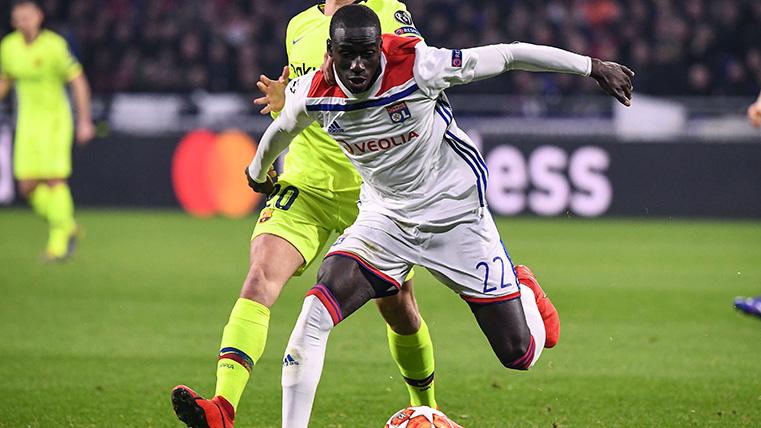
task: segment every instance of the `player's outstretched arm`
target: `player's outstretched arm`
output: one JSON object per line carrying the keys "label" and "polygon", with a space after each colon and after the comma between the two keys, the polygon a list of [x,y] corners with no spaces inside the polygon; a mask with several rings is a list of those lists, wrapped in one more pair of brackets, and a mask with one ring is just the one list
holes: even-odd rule
{"label": "player's outstretched arm", "polygon": [[617,98],[624,105],[630,105],[632,88],[631,78],[634,74],[630,69],[612,62],[605,62],[553,47],[523,43],[513,43],[484,46],[460,50],[454,50],[431,48],[421,44],[416,46],[417,54],[415,69],[418,83],[430,90],[432,96],[438,96],[437,92],[452,86],[490,78],[511,70],[521,70],[535,72],[549,72],[575,74],[594,78],[606,92]]}
{"label": "player's outstretched arm", "polygon": [[[606,62],[550,46],[535,45],[526,43],[514,43],[494,46],[500,53],[497,58],[501,58],[504,63],[504,71],[515,70],[520,70],[536,72],[552,72],[576,74],[591,77],[596,80],[602,89],[626,106],[630,106],[633,87],[631,80],[634,74],[631,70],[626,67],[613,62]],[[493,57],[484,56],[484,52],[480,52],[480,57],[476,66],[476,79],[479,79],[479,73],[490,74],[494,69],[495,64],[490,64]],[[489,49],[493,47],[487,46],[475,50]]]}

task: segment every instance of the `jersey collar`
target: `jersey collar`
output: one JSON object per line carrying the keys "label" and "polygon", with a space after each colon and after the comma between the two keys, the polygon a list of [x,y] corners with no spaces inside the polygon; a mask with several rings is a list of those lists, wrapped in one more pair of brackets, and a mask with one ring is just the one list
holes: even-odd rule
{"label": "jersey collar", "polygon": [[368,90],[358,94],[353,93],[347,88],[345,86],[337,76],[338,76],[335,69],[335,65],[333,65],[333,70],[336,82],[339,87],[348,99],[366,99],[376,94],[381,88],[385,72],[387,61],[384,53],[382,51],[380,62],[380,72],[375,81]]}
{"label": "jersey collar", "polygon": [[[320,0],[317,5],[318,10],[322,13],[324,14],[325,6],[325,0]],[[356,0],[352,3],[355,4],[359,4],[364,3],[368,0]]]}

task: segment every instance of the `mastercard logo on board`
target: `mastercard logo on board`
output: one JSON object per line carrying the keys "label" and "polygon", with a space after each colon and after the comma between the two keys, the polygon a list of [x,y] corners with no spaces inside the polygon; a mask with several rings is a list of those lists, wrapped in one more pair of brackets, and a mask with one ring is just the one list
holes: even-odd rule
{"label": "mastercard logo on board", "polygon": [[178,201],[184,210],[194,216],[205,217],[220,215],[237,218],[247,215],[258,205],[262,196],[249,188],[244,173],[245,168],[256,153],[256,142],[245,133],[237,130],[230,130],[217,134],[207,130],[196,130],[185,135],[176,148],[172,160],[172,179],[174,191]]}

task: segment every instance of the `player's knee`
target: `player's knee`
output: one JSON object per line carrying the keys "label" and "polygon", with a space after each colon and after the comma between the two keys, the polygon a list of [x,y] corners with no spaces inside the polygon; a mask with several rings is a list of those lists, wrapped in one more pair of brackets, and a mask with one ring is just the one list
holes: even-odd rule
{"label": "player's knee", "polygon": [[242,288],[240,296],[241,297],[255,301],[268,307],[272,306],[279,295],[282,285],[276,283],[269,278],[265,268],[257,264],[252,264],[250,267]]}
{"label": "player's knee", "polygon": [[[339,257],[327,257],[321,264],[318,271],[317,279],[318,283],[329,283],[331,284],[343,282],[350,274],[350,270],[345,269],[346,260]],[[342,270],[346,270],[342,276],[341,272]]]}
{"label": "player's knee", "polygon": [[354,259],[341,256],[330,256],[323,261],[318,272],[317,287],[323,287],[335,301],[343,317],[347,317],[377,295],[370,281],[364,276],[358,264]]}
{"label": "player's knee", "polygon": [[414,301],[408,293],[401,292],[394,296],[384,298],[376,299],[376,303],[381,314],[386,322],[393,331],[400,335],[410,335],[416,333],[420,328],[420,316]]}
{"label": "player's knee", "polygon": [[530,366],[533,359],[533,353],[531,345],[531,337],[529,333],[523,334],[523,332],[515,332],[515,334],[510,334],[505,337],[503,342],[497,351],[497,356],[502,365],[507,368],[519,370],[527,370]]}
{"label": "player's knee", "polygon": [[35,190],[38,184],[35,180],[23,180],[19,182],[18,187],[20,196],[25,199],[28,199],[33,191]]}

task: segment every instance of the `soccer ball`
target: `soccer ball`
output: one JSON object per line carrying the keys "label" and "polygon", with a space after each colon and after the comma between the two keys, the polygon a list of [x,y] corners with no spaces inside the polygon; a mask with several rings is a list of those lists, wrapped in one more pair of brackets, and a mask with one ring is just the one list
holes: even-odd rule
{"label": "soccer ball", "polygon": [[448,418],[445,414],[438,410],[422,406],[420,407],[409,407],[399,411],[392,416],[386,423],[385,428],[464,428],[459,425]]}

